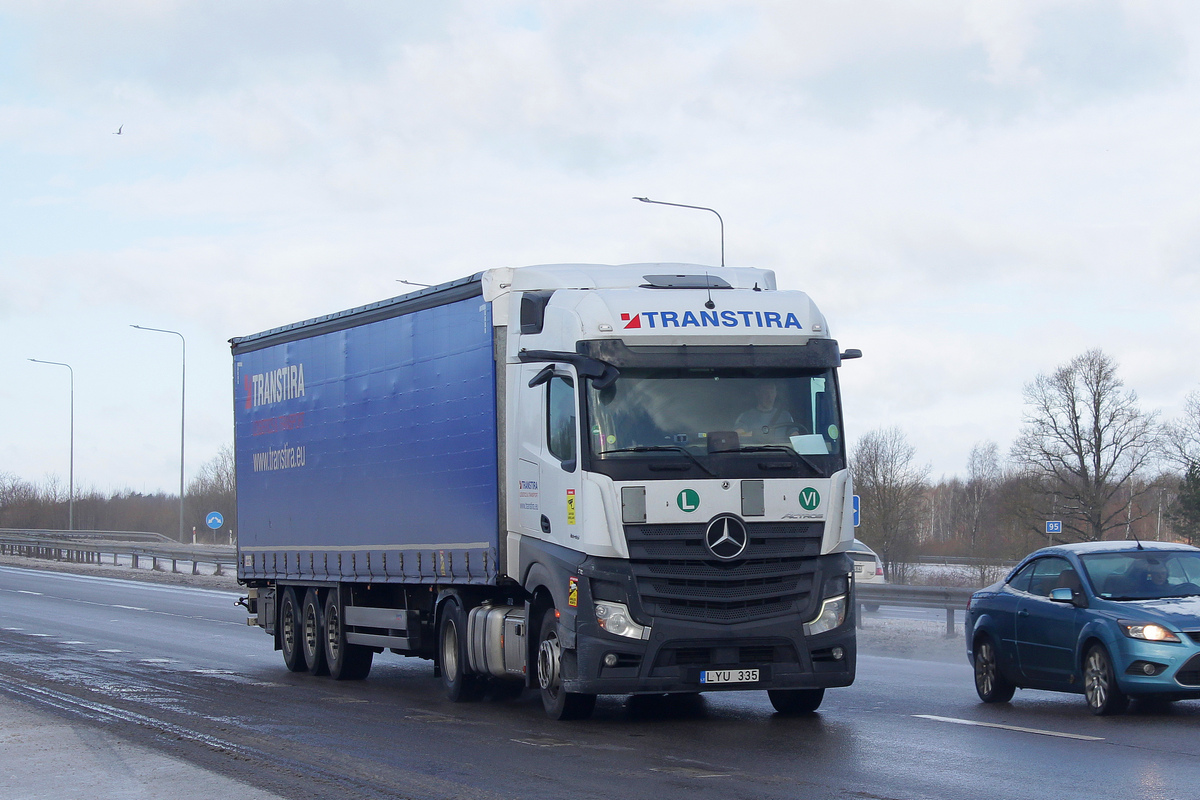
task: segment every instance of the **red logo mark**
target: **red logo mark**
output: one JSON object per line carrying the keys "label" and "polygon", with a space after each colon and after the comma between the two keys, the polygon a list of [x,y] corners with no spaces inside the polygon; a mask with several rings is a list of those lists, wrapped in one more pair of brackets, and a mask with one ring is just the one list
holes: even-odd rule
{"label": "red logo mark", "polygon": [[631,315],[627,313],[622,313],[620,316],[622,321],[626,323],[624,326],[625,329],[637,329],[641,327],[640,320],[640,314]]}

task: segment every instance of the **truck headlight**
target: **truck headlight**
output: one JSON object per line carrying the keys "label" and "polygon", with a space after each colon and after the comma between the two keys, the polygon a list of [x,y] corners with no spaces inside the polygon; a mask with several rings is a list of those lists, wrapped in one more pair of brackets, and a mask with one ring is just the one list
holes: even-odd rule
{"label": "truck headlight", "polygon": [[845,594],[840,596],[828,598],[823,601],[818,616],[809,623],[805,623],[804,628],[806,636],[811,636],[823,633],[836,628],[843,624],[846,618],[847,600]]}
{"label": "truck headlight", "polygon": [[1119,623],[1124,633],[1131,638],[1154,642],[1180,642],[1179,636],[1161,625],[1153,623],[1137,623],[1123,621]]}
{"label": "truck headlight", "polygon": [[615,635],[636,639],[648,639],[650,634],[650,628],[634,622],[627,607],[621,603],[610,601],[597,601],[595,605],[595,613],[599,626],[606,631]]}

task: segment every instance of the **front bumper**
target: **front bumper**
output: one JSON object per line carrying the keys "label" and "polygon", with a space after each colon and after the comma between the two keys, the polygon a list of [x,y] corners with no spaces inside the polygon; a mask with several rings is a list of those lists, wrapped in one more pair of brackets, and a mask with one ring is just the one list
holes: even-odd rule
{"label": "front bumper", "polygon": [[[1156,696],[1177,699],[1200,699],[1200,647],[1189,641],[1185,634],[1183,643],[1160,643],[1124,638],[1117,644],[1113,658],[1118,684],[1122,691],[1131,696]],[[1157,675],[1147,675],[1141,667],[1146,664],[1156,665],[1161,668]]]}
{"label": "front bumper", "polygon": [[[747,624],[722,626],[661,619],[654,622],[650,640],[634,640],[606,633],[597,626],[581,625],[575,636],[574,664],[564,663],[563,685],[566,691],[595,694],[668,693],[735,690],[838,687],[852,684],[856,666],[856,642],[852,611],[841,627],[812,637],[804,637],[802,622],[796,618],[769,619]],[[758,682],[701,683],[701,672],[708,670],[744,671],[758,669]],[[617,663],[609,667],[606,658]]]}

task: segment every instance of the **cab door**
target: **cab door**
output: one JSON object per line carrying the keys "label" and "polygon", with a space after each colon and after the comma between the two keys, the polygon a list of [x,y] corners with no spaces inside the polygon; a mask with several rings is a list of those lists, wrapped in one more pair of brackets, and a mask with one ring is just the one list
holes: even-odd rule
{"label": "cab door", "polygon": [[579,401],[576,376],[570,365],[524,365],[521,374],[521,446],[519,450],[518,476],[521,499],[518,516],[523,533],[569,546],[580,538],[582,524],[579,422]]}

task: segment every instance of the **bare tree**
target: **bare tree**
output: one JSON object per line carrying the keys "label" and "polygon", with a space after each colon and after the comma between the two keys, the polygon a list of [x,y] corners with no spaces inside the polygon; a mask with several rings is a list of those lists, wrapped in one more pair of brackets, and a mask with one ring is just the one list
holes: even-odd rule
{"label": "bare tree", "polygon": [[1162,430],[1162,451],[1164,458],[1185,474],[1193,464],[1200,464],[1200,391],[1193,391],[1185,397],[1184,414],[1179,419],[1170,421],[1164,424]]}
{"label": "bare tree", "polygon": [[1039,482],[1055,507],[1044,507],[1044,512],[1062,518],[1064,535],[1086,541],[1099,541],[1112,529],[1131,524],[1136,497],[1146,489],[1135,490],[1134,476],[1147,465],[1157,443],[1156,414],[1141,411],[1135,391],[1125,391],[1114,361],[1099,349],[1090,350],[1026,385],[1024,392],[1026,407],[1023,429],[1012,448],[1012,457],[1025,473]]}
{"label": "bare tree", "polygon": [[[987,555],[994,555],[994,540],[989,536],[985,547],[985,523],[989,521],[986,514],[1001,483],[1002,475],[999,458],[999,447],[994,441],[978,442],[972,448],[968,457],[967,481],[965,489],[967,512],[966,542],[970,555],[977,558]],[[978,579],[981,584],[985,582],[989,573],[986,565],[980,563]],[[990,521],[994,521],[994,514]]]}
{"label": "bare tree", "polygon": [[914,464],[915,450],[898,427],[869,431],[854,449],[852,464],[855,486],[862,503],[860,536],[880,553],[888,580],[903,582],[907,577],[907,570],[918,544],[921,513],[929,467]]}
{"label": "bare tree", "polygon": [[[202,466],[188,488],[186,506],[193,525],[206,541],[211,536],[218,542],[226,541],[227,531],[236,531],[236,500],[235,459],[233,447],[227,444],[222,446],[215,457]],[[209,531],[205,523],[207,514],[213,511],[220,512],[225,521],[220,532]]]}

